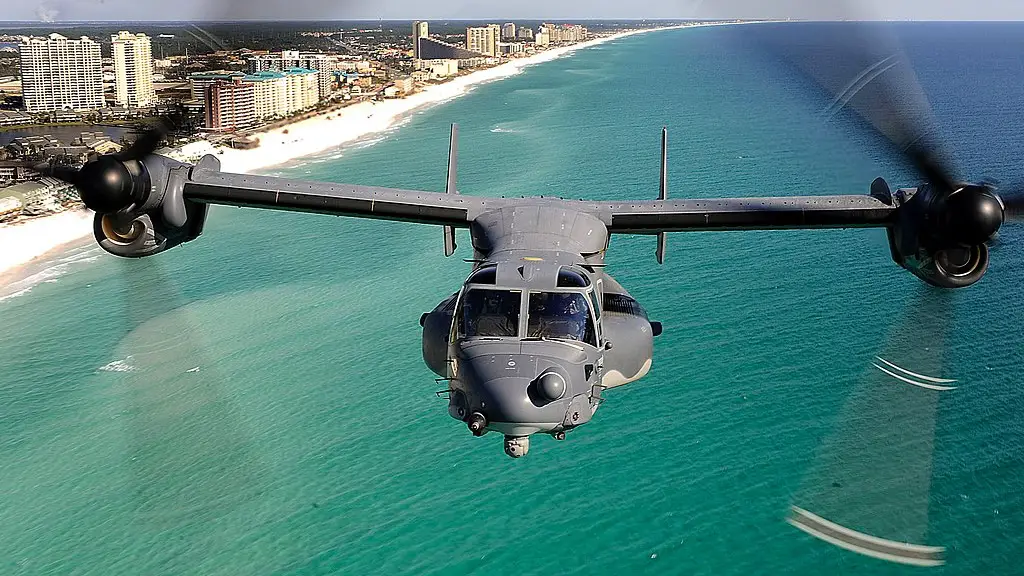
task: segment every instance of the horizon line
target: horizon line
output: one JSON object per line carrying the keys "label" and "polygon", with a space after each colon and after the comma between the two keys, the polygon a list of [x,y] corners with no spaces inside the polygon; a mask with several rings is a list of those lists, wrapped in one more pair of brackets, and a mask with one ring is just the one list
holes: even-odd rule
{"label": "horizon line", "polygon": [[1024,20],[1014,19],[999,20],[994,19],[889,18],[827,19],[810,18],[750,17],[710,18],[660,17],[643,18],[629,17],[592,17],[588,18],[556,17],[449,18],[358,18],[344,19],[332,18],[328,19],[306,18],[281,19],[273,18],[205,19],[177,20],[156,19],[120,20],[59,20],[50,22],[38,20],[0,20],[0,25],[7,24],[67,25],[76,24],[126,24],[135,23],[158,24],[176,24],[202,22],[207,23],[261,23],[266,22],[289,23],[340,22],[364,22],[369,23],[430,21],[453,22],[512,21],[516,20],[562,22],[567,21],[592,22],[701,22],[784,22],[807,23],[860,22],[936,22],[959,23],[1024,23]]}

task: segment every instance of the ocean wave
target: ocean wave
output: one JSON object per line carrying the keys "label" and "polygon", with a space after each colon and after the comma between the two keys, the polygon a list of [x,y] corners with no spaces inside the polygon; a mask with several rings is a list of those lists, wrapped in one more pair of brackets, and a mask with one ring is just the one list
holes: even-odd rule
{"label": "ocean wave", "polygon": [[25,278],[12,283],[3,289],[7,293],[0,295],[0,303],[30,293],[33,288],[43,283],[56,283],[58,279],[72,271],[75,265],[95,262],[101,257],[102,249],[97,246],[91,245],[74,249],[44,264],[49,266]]}
{"label": "ocean wave", "polygon": [[125,359],[113,361],[99,368],[98,371],[111,372],[133,372],[138,369],[132,364],[133,356],[129,355]]}

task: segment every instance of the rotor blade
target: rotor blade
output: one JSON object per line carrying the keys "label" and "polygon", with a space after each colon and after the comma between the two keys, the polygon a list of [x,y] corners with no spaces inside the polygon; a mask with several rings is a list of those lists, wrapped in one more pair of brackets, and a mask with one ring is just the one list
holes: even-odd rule
{"label": "rotor blade", "polygon": [[[111,390],[122,400],[125,437],[131,459],[134,495],[141,524],[162,527],[208,522],[245,505],[253,498],[261,477],[256,450],[238,412],[237,401],[223,388],[229,376],[218,370],[216,360],[208,356],[204,326],[208,321],[194,310],[196,305],[178,291],[172,278],[157,259],[119,260],[129,332],[113,352],[112,362],[105,367]],[[187,479],[188,490],[180,489]]]}
{"label": "rotor blade", "polygon": [[1018,187],[1016,191],[1000,195],[1004,208],[1005,220],[1024,221],[1024,188]]}
{"label": "rotor blade", "polygon": [[926,544],[938,538],[928,532],[928,514],[937,412],[943,395],[954,394],[961,383],[942,369],[951,310],[951,293],[921,286],[910,309],[875,356],[865,358],[863,376],[844,407],[833,435],[824,442],[815,462],[795,500],[787,521],[798,529],[837,546],[883,560],[921,566],[936,566],[944,563],[944,547]]}
{"label": "rotor blade", "polygon": [[115,155],[121,160],[139,160],[151,154],[159,147],[161,142],[179,125],[179,118],[175,115],[168,114],[159,118],[150,124],[144,132],[128,147]]}
{"label": "rotor blade", "polygon": [[886,23],[833,22],[808,25],[789,23],[777,26],[758,36],[760,49],[783,61],[824,91],[830,101],[825,111],[826,120],[831,120],[844,111],[851,112],[890,144],[891,152],[908,167],[914,169],[930,183],[952,190],[956,181],[949,163],[940,156],[938,136],[927,99],[906,56],[888,32]]}

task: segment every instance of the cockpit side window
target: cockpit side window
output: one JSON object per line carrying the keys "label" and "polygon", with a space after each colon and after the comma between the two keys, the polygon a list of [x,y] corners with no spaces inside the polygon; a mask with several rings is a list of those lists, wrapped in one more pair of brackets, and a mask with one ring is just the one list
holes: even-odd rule
{"label": "cockpit side window", "polygon": [[590,282],[586,275],[567,267],[562,267],[558,272],[556,286],[560,288],[581,288],[589,286]]}
{"label": "cockpit side window", "polygon": [[482,267],[474,272],[473,273],[468,280],[467,283],[480,284],[490,284],[492,285],[496,283],[496,272],[497,266],[493,265]]}
{"label": "cockpit side window", "polygon": [[516,291],[475,288],[469,290],[464,294],[458,322],[458,338],[487,337],[516,337],[518,332],[521,298],[521,292]]}
{"label": "cockpit side window", "polygon": [[596,347],[596,333],[593,319],[588,310],[587,298],[583,294],[574,292],[531,292],[529,298],[527,337],[538,338],[565,339],[583,342]]}

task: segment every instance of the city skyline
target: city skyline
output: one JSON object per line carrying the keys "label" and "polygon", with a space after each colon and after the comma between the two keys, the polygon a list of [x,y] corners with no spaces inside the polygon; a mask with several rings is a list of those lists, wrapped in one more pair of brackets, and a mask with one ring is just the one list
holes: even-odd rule
{"label": "city skyline", "polygon": [[568,0],[556,4],[539,0],[522,0],[514,5],[503,6],[504,14],[498,13],[493,3],[480,0],[439,0],[426,9],[415,0],[392,0],[383,5],[367,0],[352,0],[341,3],[325,0],[292,0],[288,2],[227,0],[212,3],[204,0],[182,0],[172,4],[144,5],[128,0],[44,0],[9,7],[5,16],[13,21],[164,21],[232,19],[279,20],[412,20],[500,20],[521,19],[528,20],[673,19],[760,18],[900,20],[1024,20],[1024,6],[997,0],[978,0],[968,3],[951,0],[865,0],[858,2],[825,3],[812,0],[778,0],[768,3],[757,0],[635,0],[627,4],[610,0]]}

